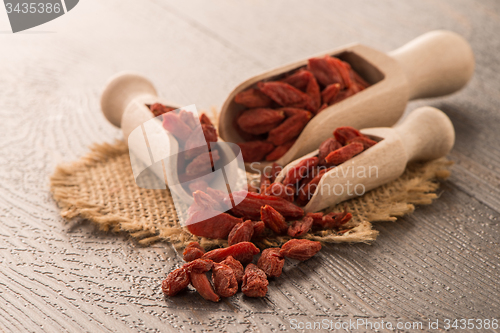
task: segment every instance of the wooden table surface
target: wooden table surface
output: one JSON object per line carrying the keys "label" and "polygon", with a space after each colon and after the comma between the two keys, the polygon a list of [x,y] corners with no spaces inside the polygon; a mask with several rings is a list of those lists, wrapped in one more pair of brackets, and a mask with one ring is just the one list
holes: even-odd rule
{"label": "wooden table surface", "polygon": [[[494,0],[476,1],[454,0],[422,1],[237,1],[83,0],[66,16],[22,33],[11,34],[6,13],[0,9],[0,331],[87,332],[178,332],[263,332],[294,331],[291,322],[366,320],[400,322],[423,322],[426,329],[428,320],[500,317],[499,249],[500,173],[500,81],[500,2]],[[122,134],[105,120],[99,108],[99,93],[108,77],[121,70],[135,70],[151,78],[162,95],[183,105],[195,104],[200,108],[220,107],[229,91],[246,78],[273,67],[356,41],[386,52],[432,29],[448,29],[462,34],[471,44],[476,56],[476,73],[467,88],[452,96],[409,103],[407,112],[425,104],[440,108],[451,118],[456,130],[456,145],[449,157],[456,162],[451,177],[441,185],[439,200],[396,222],[376,223],[380,235],[374,244],[329,245],[310,261],[287,266],[281,278],[271,282],[267,298],[250,300],[241,294],[213,305],[194,293],[166,300],[159,289],[162,278],[181,260],[167,243],[142,248],[125,236],[101,233],[86,221],[64,222],[49,192],[49,177],[58,163],[78,159],[93,142],[111,142]]]}

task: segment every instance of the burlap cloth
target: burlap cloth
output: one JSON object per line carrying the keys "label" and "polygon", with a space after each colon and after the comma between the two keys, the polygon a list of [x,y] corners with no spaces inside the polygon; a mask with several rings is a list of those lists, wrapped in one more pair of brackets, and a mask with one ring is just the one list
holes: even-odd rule
{"label": "burlap cloth", "polygon": [[[157,241],[169,241],[177,248],[183,248],[188,242],[197,240],[206,248],[227,245],[227,241],[202,238],[193,235],[185,228],[181,226],[177,218],[172,198],[168,190],[154,190],[141,188],[136,185],[130,163],[127,146],[122,141],[114,144],[94,144],[89,153],[76,162],[58,166],[51,179],[51,191],[61,210],[61,216],[67,219],[80,218],[87,219],[97,224],[102,231],[127,232],[141,244],[148,245]],[[396,180],[369,192],[362,196],[346,202],[347,208],[354,216],[341,232],[327,230],[306,234],[304,238],[325,242],[368,242],[376,239],[378,231],[372,229],[371,222],[382,221],[394,221],[399,217],[412,212],[416,205],[429,204],[437,197],[436,191],[439,186],[437,180],[446,178],[450,175],[449,168],[452,162],[444,158],[423,164],[415,163],[408,165],[404,174]],[[266,237],[258,246],[262,247],[277,246],[288,240],[288,237]],[[325,211],[343,211],[344,203]]]}

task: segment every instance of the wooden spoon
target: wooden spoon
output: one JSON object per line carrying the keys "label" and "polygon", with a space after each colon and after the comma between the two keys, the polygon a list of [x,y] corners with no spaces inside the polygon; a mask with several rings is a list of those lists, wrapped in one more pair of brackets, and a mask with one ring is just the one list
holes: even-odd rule
{"label": "wooden spoon", "polygon": [[[312,119],[286,154],[276,161],[279,165],[284,165],[316,149],[322,141],[329,137],[334,129],[341,126],[350,126],[357,128],[393,126],[403,114],[408,100],[446,95],[455,92],[464,86],[472,75],[474,68],[474,57],[468,42],[458,34],[448,31],[432,31],[417,38],[402,47],[387,54],[363,45],[355,44],[342,47],[326,53],[348,62],[371,86],[364,90],[340,102],[328,107]],[[237,93],[256,86],[256,82],[280,79],[287,73],[307,65],[306,59],[271,70],[251,78],[238,85],[229,95],[222,108],[219,120],[219,135],[227,142],[240,142],[244,141],[233,126],[235,118],[245,107],[234,102],[234,98]],[[255,172],[264,168],[272,162],[247,163],[247,170]]]}
{"label": "wooden spoon", "polygon": [[[104,115],[112,124],[122,129],[124,139],[132,153],[130,157],[132,168],[136,181],[140,187],[159,189],[165,189],[168,182],[169,188],[177,197],[179,201],[186,205],[190,205],[193,199],[191,193],[186,191],[178,177],[177,158],[181,152],[179,145],[175,137],[163,128],[161,121],[155,117],[147,105],[158,103],[171,107],[178,108],[180,107],[176,104],[157,96],[156,90],[151,82],[139,74],[128,72],[121,72],[110,78],[101,96],[101,107]],[[241,174],[243,167],[242,157],[234,154],[240,149],[233,149],[232,143],[225,143],[219,138],[216,144],[218,148],[221,159],[219,163],[225,167],[214,171],[212,177],[200,178],[207,181],[211,188],[217,189],[227,193],[226,179],[232,192],[247,188],[245,173]],[[192,113],[198,118],[198,114],[194,105],[181,108]],[[149,177],[149,172],[153,173],[157,178]]]}
{"label": "wooden spoon", "polygon": [[[447,116],[441,111],[432,107],[422,107],[412,112],[398,125],[393,128],[370,128],[361,130],[362,133],[379,142],[348,161],[328,171],[322,178],[311,199],[303,209],[307,212],[316,212],[364,193],[398,178],[404,172],[408,162],[417,161],[428,161],[445,156],[453,147],[455,136],[453,125]],[[276,182],[282,182],[288,170],[303,159],[317,155],[318,149],[305,156],[288,164],[276,178]]]}

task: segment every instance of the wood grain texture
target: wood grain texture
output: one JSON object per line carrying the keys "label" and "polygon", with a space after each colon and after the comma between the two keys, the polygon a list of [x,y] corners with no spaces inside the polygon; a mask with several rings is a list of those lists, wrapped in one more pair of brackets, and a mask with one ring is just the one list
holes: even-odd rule
{"label": "wood grain texture", "polygon": [[[61,18],[22,34],[1,33],[0,74],[0,302],[0,331],[68,332],[177,332],[291,331],[289,321],[338,320],[366,318],[396,321],[454,318],[481,318],[497,316],[500,305],[499,263],[500,160],[499,59],[500,4],[495,0],[379,1],[375,2],[287,1],[149,1],[85,0]],[[386,52],[425,32],[434,29],[447,29],[460,33],[471,43],[476,59],[475,75],[465,90],[448,97],[410,103],[407,111],[423,105],[435,106],[448,114],[456,129],[456,144],[450,155],[456,163],[451,178],[442,184],[442,195],[432,206],[418,207],[414,214],[396,222],[375,224],[381,235],[373,245],[333,245],[325,247],[317,257],[300,264],[288,262],[281,278],[271,281],[267,298],[249,299],[240,294],[217,304],[208,303],[191,291],[178,298],[164,299],[159,287],[164,275],[182,262],[167,243],[143,249],[120,235],[104,235],[82,220],[65,225],[49,193],[48,179],[57,164],[83,156],[91,142],[110,142],[122,134],[106,122],[99,109],[99,92],[108,77],[121,70],[135,70],[150,78],[163,96],[182,105],[197,104],[201,109],[220,105],[236,84],[262,71],[352,42],[359,42]],[[5,12],[0,10],[0,32],[10,30]]]}

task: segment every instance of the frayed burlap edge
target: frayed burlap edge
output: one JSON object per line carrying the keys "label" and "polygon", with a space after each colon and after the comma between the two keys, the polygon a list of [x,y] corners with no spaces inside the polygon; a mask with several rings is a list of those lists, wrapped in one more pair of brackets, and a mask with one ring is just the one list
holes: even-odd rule
{"label": "frayed burlap edge", "polygon": [[[119,141],[114,144],[96,144],[92,146],[89,153],[78,161],[69,164],[59,165],[51,178],[51,191],[61,210],[61,216],[68,220],[79,217],[93,221],[102,231],[127,232],[142,245],[148,245],[157,241],[169,241],[177,248],[181,248],[191,241],[197,240],[206,248],[228,245],[226,241],[201,238],[193,235],[178,222],[170,192],[166,190],[152,190],[139,188],[136,184],[131,170],[127,147],[124,142]],[[376,239],[378,231],[372,229],[371,222],[382,221],[396,221],[397,217],[413,212],[415,205],[429,204],[438,197],[435,192],[440,185],[435,180],[448,178],[449,168],[452,162],[444,158],[426,163],[414,163],[409,165],[403,175],[396,180],[367,193],[361,197],[350,200],[325,211],[342,211],[345,204],[354,218],[339,231],[325,230],[307,234],[304,238],[323,242],[338,243],[370,242]],[[271,235],[257,244],[261,247],[279,246],[289,238],[275,237]]]}

